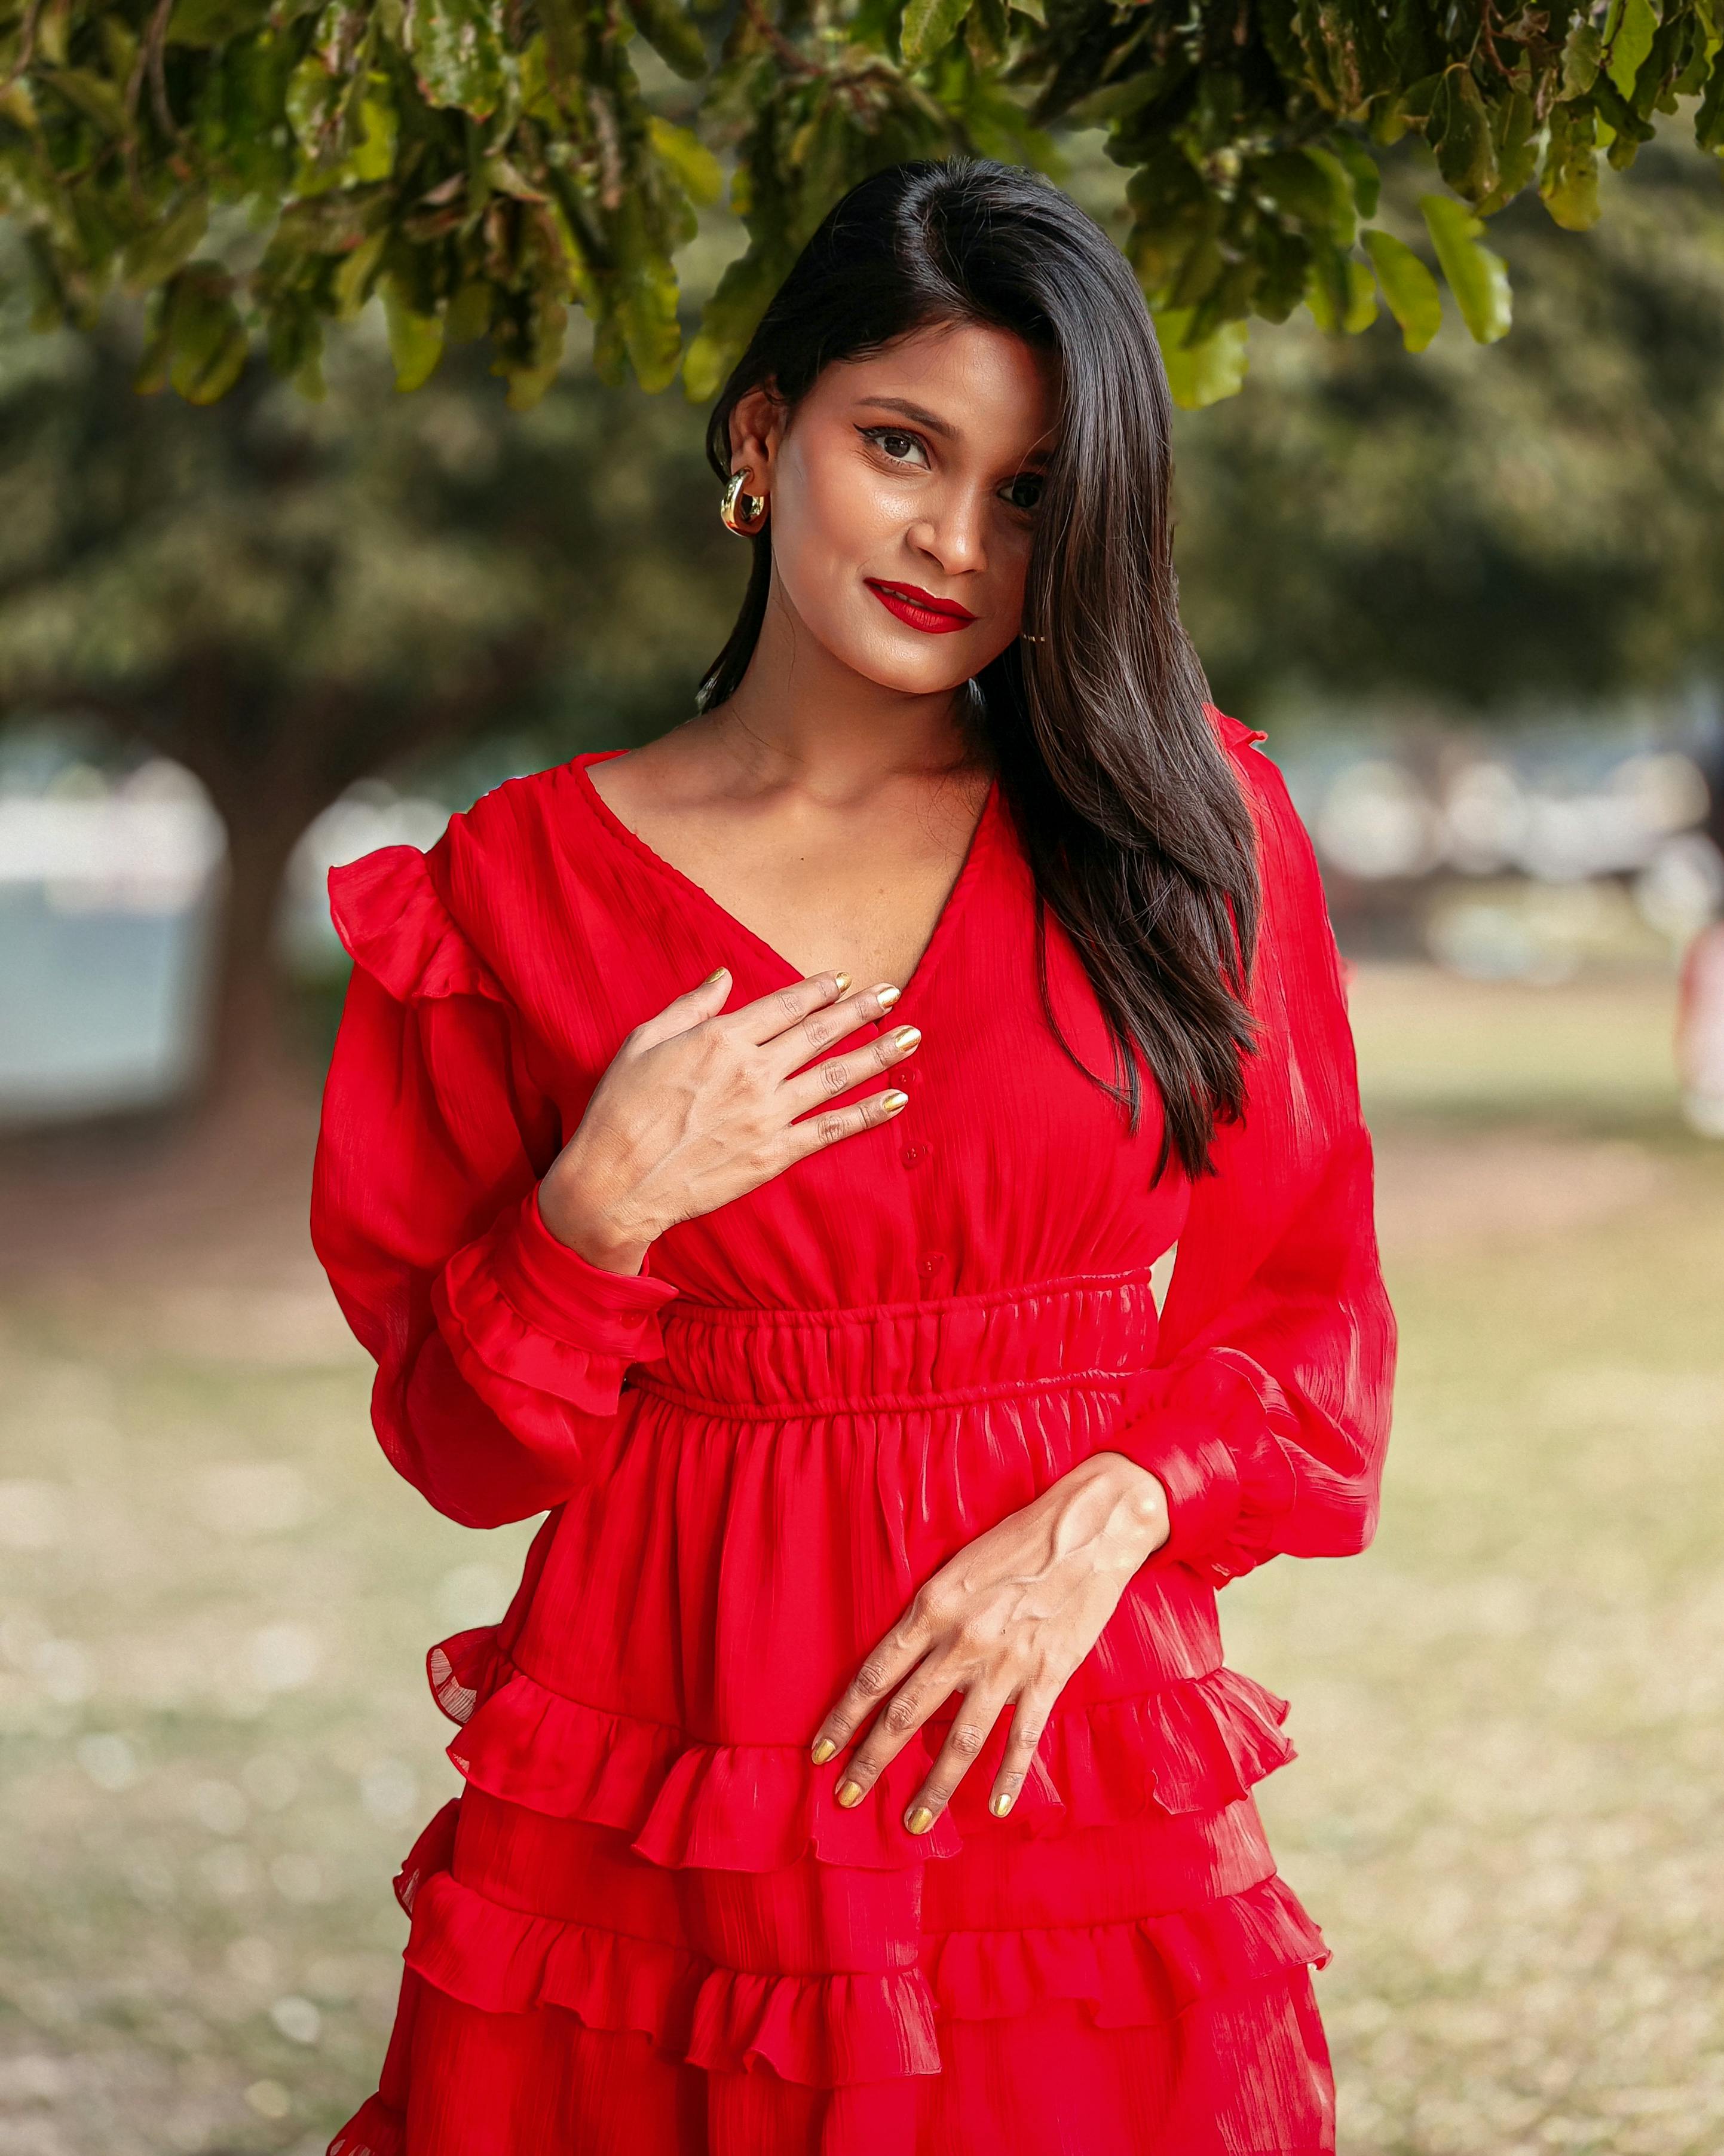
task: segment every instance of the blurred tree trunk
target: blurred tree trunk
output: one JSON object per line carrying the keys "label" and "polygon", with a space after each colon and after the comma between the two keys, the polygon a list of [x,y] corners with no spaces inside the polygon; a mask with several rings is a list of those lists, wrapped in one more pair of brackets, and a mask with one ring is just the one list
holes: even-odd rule
{"label": "blurred tree trunk", "polygon": [[209,968],[203,1064],[196,1086],[198,1106],[213,1112],[241,1106],[259,1092],[277,1091],[295,1075],[285,1009],[285,988],[274,945],[287,865],[301,836],[330,798],[272,785],[267,776],[255,786],[212,795],[227,837],[227,852],[216,934]]}
{"label": "blurred tree trunk", "polygon": [[172,698],[153,700],[151,711],[133,715],[136,731],[201,781],[223,825],[228,849],[208,985],[204,1060],[194,1096],[198,1113],[243,1113],[248,1102],[303,1080],[287,1019],[287,989],[275,944],[286,871],[299,840],[318,816],[360,778],[375,775],[410,752],[425,751],[480,729],[500,705],[518,709],[541,680],[546,662],[542,638],[527,633],[500,641],[436,696],[334,682],[273,680],[224,653],[204,651],[178,671]]}

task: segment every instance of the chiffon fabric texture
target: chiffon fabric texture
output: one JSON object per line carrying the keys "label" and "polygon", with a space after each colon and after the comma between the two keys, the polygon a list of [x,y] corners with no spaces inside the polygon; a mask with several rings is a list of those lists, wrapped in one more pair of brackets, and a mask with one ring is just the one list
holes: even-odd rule
{"label": "chiffon fabric texture", "polygon": [[[1311,850],[1260,735],[1211,712],[1255,814],[1265,897],[1248,1115],[1220,1132],[1213,1175],[1157,1174],[1162,1122],[1147,1068],[1139,1129],[1085,1071],[1113,1072],[1103,1018],[1071,943],[1047,920],[1048,1020],[1038,988],[1034,884],[1010,808],[995,784],[930,942],[890,1020],[925,1029],[918,1055],[892,1070],[907,1109],[659,1239],[637,1277],[602,1270],[553,1238],[536,1189],[628,1032],[724,963],[733,1009],[796,981],[798,971],[625,826],[592,784],[588,757],[496,788],[426,853],[394,845],[331,873],[334,920],[355,963],[326,1094],[313,1197],[313,1239],[351,1327],[377,1362],[372,1420],[387,1459],[444,1515],[481,1528],[544,1514],[505,1616],[432,1646],[428,1671],[463,1787],[423,1828],[395,1881],[409,1924],[398,2010],[377,2090],[329,2145],[348,2156],[1313,2156],[1334,2146],[1332,2079],[1310,1974],[1328,1957],[1320,1931],[1275,1869],[1252,1786],[1290,1757],[1284,1700],[1224,1664],[1215,1590],[1278,1553],[1332,1556],[1360,1549],[1374,1525],[1393,1344],[1372,1231],[1371,1168],[1337,960]],[[851,1751],[815,1768],[813,1735],[869,1651],[952,1553],[1097,1450],[1125,1452],[1164,1481],[1173,1526],[1060,1696],[1013,1812],[988,1812],[1008,1715],[926,1835],[902,1822],[959,1704],[955,1696],[854,1810],[834,1801]],[[1160,1317],[1151,1270],[1178,1243]]]}

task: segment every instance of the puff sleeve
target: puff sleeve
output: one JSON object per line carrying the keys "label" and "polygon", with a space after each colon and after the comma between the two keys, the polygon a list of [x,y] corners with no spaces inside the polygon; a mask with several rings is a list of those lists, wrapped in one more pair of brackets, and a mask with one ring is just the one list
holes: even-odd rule
{"label": "puff sleeve", "polygon": [[552,1237],[538,1212],[537,1183],[562,1143],[559,1111],[531,1076],[506,993],[464,938],[440,895],[437,873],[444,841],[428,855],[408,845],[387,848],[330,873],[332,919],[354,963],[324,1095],[311,1194],[311,1240],[350,1327],[377,1363],[372,1422],[387,1458],[439,1512],[464,1525],[491,1527],[558,1504],[589,1471],[594,1450],[615,1425],[626,1368],[660,1352],[656,1313],[677,1291],[649,1272],[626,1277],[597,1267]]}
{"label": "puff sleeve", "polygon": [[1152,1564],[1185,1563],[1218,1586],[1278,1553],[1337,1557],[1361,1550],[1374,1534],[1388,1424],[1397,1334],[1379,1266],[1374,1224],[1372,1147],[1362,1117],[1341,968],[1313,850],[1277,769],[1249,748],[1237,752],[1258,829],[1264,917],[1250,995],[1260,1034],[1249,1065],[1246,1116],[1218,1133],[1213,1172],[1195,1183],[1164,1310],[1156,1366],[1129,1405],[1126,1424],[1110,1445],[1158,1475],[1167,1491],[1172,1532]]}

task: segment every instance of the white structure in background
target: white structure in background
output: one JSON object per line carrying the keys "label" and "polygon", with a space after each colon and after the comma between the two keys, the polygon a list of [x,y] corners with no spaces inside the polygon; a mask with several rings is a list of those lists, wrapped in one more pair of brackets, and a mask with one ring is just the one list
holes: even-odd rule
{"label": "white structure in background", "polygon": [[59,911],[178,915],[197,905],[224,854],[223,830],[202,788],[182,767],[156,758],[110,786],[93,771],[80,768],[64,789],[45,795],[0,794],[0,886],[39,887],[49,908]]}
{"label": "white structure in background", "polygon": [[[201,785],[180,766],[158,758],[114,781],[87,766],[62,767],[38,790],[0,790],[0,1122],[16,1123],[153,1105],[171,1098],[192,1079],[202,1038],[203,993],[225,854],[224,831]],[[384,844],[433,843],[448,821],[447,808],[367,784],[319,818],[295,851],[284,900],[281,932],[289,959],[306,970],[339,958],[323,884],[328,867]]]}
{"label": "white structure in background", "polygon": [[1311,834],[1326,867],[1362,883],[1408,880],[1446,870],[1482,887],[1447,891],[1429,915],[1429,949],[1438,962],[1473,977],[1554,982],[1570,977],[1583,956],[1647,941],[1649,930],[1678,951],[1724,907],[1724,860],[1696,828],[1707,810],[1706,783],[1695,762],[1680,753],[1660,750],[1626,755],[1600,773],[1550,757],[1521,767],[1506,754],[1466,761],[1434,792],[1405,763],[1389,755],[1363,755],[1341,766],[1312,804]]}
{"label": "white structure in background", "polygon": [[340,945],[329,916],[326,878],[329,870],[387,845],[405,844],[426,850],[441,836],[451,813],[447,806],[428,798],[400,796],[377,782],[364,782],[333,804],[310,824],[291,858],[287,874],[281,930],[287,957],[304,968],[327,965],[340,955]]}

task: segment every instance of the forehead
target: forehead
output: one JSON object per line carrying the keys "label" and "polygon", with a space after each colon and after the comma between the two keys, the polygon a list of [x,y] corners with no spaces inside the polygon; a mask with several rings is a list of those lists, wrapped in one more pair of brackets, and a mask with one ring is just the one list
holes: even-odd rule
{"label": "forehead", "polygon": [[1058,429],[1060,373],[1056,354],[1034,346],[1010,331],[989,325],[962,322],[918,330],[872,356],[834,362],[824,371],[809,395],[826,406],[848,408],[883,399],[914,403],[954,441],[998,449],[1007,441],[1019,449],[1051,443]]}

